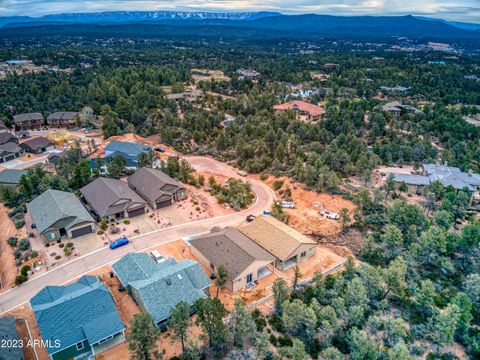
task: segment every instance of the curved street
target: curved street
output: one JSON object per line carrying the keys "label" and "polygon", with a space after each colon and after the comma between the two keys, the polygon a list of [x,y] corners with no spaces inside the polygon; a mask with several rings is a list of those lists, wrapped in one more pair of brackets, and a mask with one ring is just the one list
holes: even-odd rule
{"label": "curved street", "polygon": [[[252,190],[256,193],[256,200],[251,207],[236,213],[201,220],[157,230],[130,238],[131,242],[127,245],[114,250],[106,247],[82,256],[63,265],[52,269],[32,279],[18,287],[0,293],[0,314],[10,310],[26,302],[45,286],[52,285],[61,285],[100,267],[113,262],[129,252],[136,251],[141,251],[188,236],[208,232],[212,228],[239,225],[248,214],[259,214],[265,209],[269,209],[275,195],[269,187],[261,182],[253,179],[248,179],[252,186]],[[219,161],[205,157],[185,157],[194,168],[202,172],[207,172],[234,177],[241,178],[234,169]]]}

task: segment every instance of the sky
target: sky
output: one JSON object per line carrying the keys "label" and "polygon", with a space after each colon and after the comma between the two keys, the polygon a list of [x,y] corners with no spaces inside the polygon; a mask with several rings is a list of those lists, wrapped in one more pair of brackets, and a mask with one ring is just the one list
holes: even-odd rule
{"label": "sky", "polygon": [[277,11],[287,14],[311,13],[335,15],[405,15],[409,14],[465,22],[480,23],[480,0],[334,0],[204,0],[93,0],[88,1],[68,0],[0,0],[0,16],[22,15],[39,16],[47,14],[69,12],[88,12],[121,10],[152,11],[170,10],[234,12],[247,11]]}

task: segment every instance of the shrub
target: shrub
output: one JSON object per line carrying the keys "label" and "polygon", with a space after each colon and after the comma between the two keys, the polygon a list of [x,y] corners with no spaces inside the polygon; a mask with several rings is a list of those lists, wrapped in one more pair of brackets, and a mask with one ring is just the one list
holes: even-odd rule
{"label": "shrub", "polygon": [[55,255],[55,260],[58,260],[62,258],[60,257],[62,256],[58,255],[56,257]]}
{"label": "shrub", "polygon": [[29,232],[28,236],[32,238],[36,235],[32,232]]}
{"label": "shrub", "polygon": [[27,281],[28,279],[28,277],[23,275],[18,275],[15,279],[15,284],[18,285],[19,285]]}
{"label": "shrub", "polygon": [[7,241],[8,245],[10,245],[12,247],[16,247],[18,240],[16,237],[10,237]]}
{"label": "shrub", "polygon": [[15,263],[15,264],[18,268],[22,263],[22,260],[16,260]]}
{"label": "shrub", "polygon": [[25,221],[23,220],[17,220],[16,222],[15,220],[15,225],[16,229],[20,229],[21,228],[25,225]]}
{"label": "shrub", "polygon": [[34,251],[31,252],[30,255],[31,258],[34,258],[38,256],[38,252],[34,250]]}
{"label": "shrub", "polygon": [[273,314],[268,321],[271,326],[276,330],[280,332],[284,331],[283,330],[283,327],[281,319],[277,314]]}
{"label": "shrub", "polygon": [[269,340],[272,345],[276,347],[278,343],[277,341],[277,337],[276,339],[275,335],[271,334],[269,337]]}
{"label": "shrub", "polygon": [[98,236],[99,234],[99,236],[104,234],[105,233],[101,230],[100,229],[97,233]]}
{"label": "shrub", "polygon": [[28,273],[31,269],[32,268],[28,265],[26,265],[22,267],[21,271],[21,275],[26,276],[28,276]]}
{"label": "shrub", "polygon": [[279,336],[277,340],[280,347],[289,347],[293,345],[293,343],[291,339],[281,336]]}
{"label": "shrub", "polygon": [[61,239],[57,239],[56,241],[59,245],[61,243]]}
{"label": "shrub", "polygon": [[50,247],[50,243],[46,242],[48,243],[45,243],[45,247],[48,247],[46,248]]}
{"label": "shrub", "polygon": [[14,255],[15,259],[20,259],[22,255],[21,251],[17,250],[14,252]]}
{"label": "shrub", "polygon": [[124,224],[127,225],[128,225],[132,222],[131,221],[127,219],[128,220],[124,220]]}
{"label": "shrub", "polygon": [[266,181],[269,177],[269,175],[265,173],[263,173],[260,175],[260,179],[263,181]]}
{"label": "shrub", "polygon": [[25,238],[21,240],[18,245],[19,250],[24,251],[29,249],[30,247],[30,241],[27,239]]}
{"label": "shrub", "polygon": [[59,248],[62,248],[66,245],[62,243],[60,245],[59,243]]}
{"label": "shrub", "polygon": [[278,180],[274,182],[273,185],[274,190],[277,191],[284,185],[284,181],[282,180]]}

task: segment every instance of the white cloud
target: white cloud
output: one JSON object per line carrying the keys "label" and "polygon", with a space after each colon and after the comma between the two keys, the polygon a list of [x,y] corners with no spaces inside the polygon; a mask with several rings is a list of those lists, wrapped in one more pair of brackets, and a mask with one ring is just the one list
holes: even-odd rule
{"label": "white cloud", "polygon": [[210,11],[257,11],[261,10],[278,11],[289,14],[302,13],[314,13],[336,15],[403,15],[410,14],[442,18],[459,21],[480,22],[480,0],[422,0],[418,1],[406,0],[296,0],[289,1],[281,0],[179,0],[172,1],[162,0],[99,0],[95,1],[61,0],[0,0],[0,16],[19,15],[41,16],[46,14],[66,12],[86,12],[124,10],[169,10]]}

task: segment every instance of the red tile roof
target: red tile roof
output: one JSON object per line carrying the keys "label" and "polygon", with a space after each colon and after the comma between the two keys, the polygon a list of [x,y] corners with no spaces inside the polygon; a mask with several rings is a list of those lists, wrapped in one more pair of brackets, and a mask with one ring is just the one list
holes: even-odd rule
{"label": "red tile roof", "polygon": [[298,100],[294,100],[283,104],[274,105],[274,110],[279,110],[283,111],[288,110],[298,110],[307,113],[311,116],[314,117],[325,114],[326,110],[324,108],[311,104],[307,102]]}

